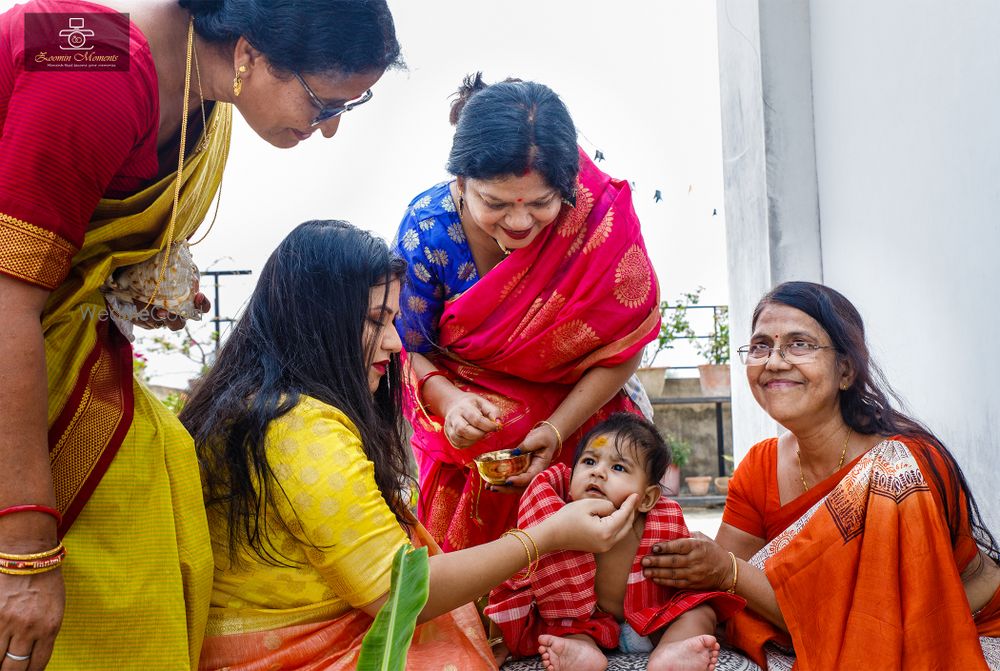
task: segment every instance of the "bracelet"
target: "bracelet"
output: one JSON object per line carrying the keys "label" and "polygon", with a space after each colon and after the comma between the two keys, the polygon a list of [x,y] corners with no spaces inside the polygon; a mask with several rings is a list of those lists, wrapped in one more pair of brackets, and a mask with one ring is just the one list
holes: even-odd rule
{"label": "bracelet", "polygon": [[511,536],[517,539],[522,545],[526,553],[527,561],[526,571],[524,576],[519,579],[521,580],[528,580],[532,574],[532,567],[531,554],[527,542],[519,535],[514,532],[519,530],[512,529],[505,532],[501,536]]}
{"label": "bracelet", "polygon": [[423,399],[423,386],[432,378],[438,376],[442,376],[446,377],[446,373],[438,369],[435,369],[422,376],[417,382],[416,387],[416,391],[417,403],[424,407],[425,405]]}
{"label": "bracelet", "polygon": [[738,577],[738,562],[733,552],[729,552],[732,561],[733,571],[733,577],[732,582],[730,586],[726,591],[730,594],[735,594],[737,585]]}
{"label": "bracelet", "polygon": [[561,434],[557,427],[554,424],[547,420],[542,420],[534,425],[533,429],[543,425],[550,427],[555,432],[557,439],[557,447],[552,459],[553,463],[557,459],[561,452],[563,446],[563,442]]}
{"label": "bracelet", "polygon": [[53,570],[59,567],[65,558],[67,553],[65,547],[61,543],[54,548],[45,552],[20,555],[0,553],[0,573],[10,575],[33,575]]}
{"label": "bracelet", "polygon": [[65,548],[61,542],[52,549],[37,553],[25,554],[12,554],[0,552],[0,560],[13,561],[29,561],[46,559],[58,554],[65,552]]}
{"label": "bracelet", "polygon": [[25,504],[10,506],[6,508],[0,509],[0,517],[10,514],[25,512],[39,512],[49,515],[55,519],[58,525],[62,525],[62,515],[57,509],[48,506],[36,504]]}
{"label": "bracelet", "polygon": [[523,534],[528,540],[533,548],[535,552],[535,559],[534,561],[536,569],[540,558],[540,553],[537,545],[530,534],[526,530],[518,528],[513,528],[507,533],[516,533]]}
{"label": "bracelet", "polygon": [[26,571],[42,571],[54,569],[62,563],[66,555],[65,550],[60,553],[48,558],[44,559],[29,561],[22,561],[0,560],[0,571],[8,574],[15,575],[22,574]]}

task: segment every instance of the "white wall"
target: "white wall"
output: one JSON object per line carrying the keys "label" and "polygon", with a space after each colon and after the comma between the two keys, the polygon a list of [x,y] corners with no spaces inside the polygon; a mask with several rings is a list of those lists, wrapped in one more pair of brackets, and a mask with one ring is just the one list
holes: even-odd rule
{"label": "white wall", "polygon": [[849,296],[866,319],[870,339],[890,380],[917,416],[941,436],[956,455],[995,531],[1000,531],[1000,313],[1000,85],[1000,3],[994,1],[826,0],[812,2],[811,26],[816,159],[821,209],[824,281]]}
{"label": "white wall", "polygon": [[[1000,44],[996,37],[1000,6],[995,0],[811,0],[718,0],[730,285],[733,298],[787,279],[818,279],[848,295],[864,316],[873,352],[911,412],[945,440],[964,469],[991,528],[1000,533],[1000,264]],[[734,407],[734,440],[739,441],[766,427],[751,409]],[[766,170],[748,168],[748,159],[762,154]],[[760,250],[750,257],[734,254],[734,247]],[[810,199],[818,204],[816,221],[810,217]],[[745,127],[764,127],[748,139]],[[749,207],[766,198],[768,208]],[[734,343],[739,339],[734,315]]]}

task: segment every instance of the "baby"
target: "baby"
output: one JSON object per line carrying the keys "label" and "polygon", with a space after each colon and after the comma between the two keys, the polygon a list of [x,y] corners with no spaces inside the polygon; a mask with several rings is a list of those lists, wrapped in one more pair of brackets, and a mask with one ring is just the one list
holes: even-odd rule
{"label": "baby", "polygon": [[677,503],[661,496],[660,482],[670,462],[669,450],[654,426],[635,414],[618,413],[593,428],[579,443],[572,472],[561,463],[539,474],[524,493],[519,507],[519,526],[527,527],[550,515],[571,499],[600,498],[619,506],[633,493],[640,495],[632,532],[600,556],[577,552],[559,552],[543,556],[523,578],[513,578],[492,591],[485,613],[498,625],[511,652],[522,657],[538,653],[549,670],[603,671],[608,663],[602,648],[650,653],[647,669],[679,671],[713,671],[720,650],[714,635],[718,615],[727,617],[744,606],[744,599],[724,592],[689,592],[659,586],[643,577],[640,562],[655,543],[690,536]]}

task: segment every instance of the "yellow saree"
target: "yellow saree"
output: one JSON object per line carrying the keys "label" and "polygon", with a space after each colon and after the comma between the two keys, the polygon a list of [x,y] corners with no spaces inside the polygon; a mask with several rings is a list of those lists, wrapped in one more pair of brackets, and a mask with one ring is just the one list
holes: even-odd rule
{"label": "yellow saree", "polygon": [[[63,566],[67,597],[66,611],[49,669],[188,669],[197,665],[207,614],[212,578],[212,555],[193,443],[179,421],[132,378],[130,349],[108,319],[100,286],[115,269],[153,258],[163,246],[173,203],[175,175],[170,175],[127,199],[101,201],[87,229],[83,244],[72,260],[68,278],[51,294],[43,315],[49,394],[50,455],[58,505],[66,519],[60,531],[70,556]],[[187,240],[203,221],[219,186],[229,147],[231,106],[216,103],[204,142],[184,162],[174,241]]]}

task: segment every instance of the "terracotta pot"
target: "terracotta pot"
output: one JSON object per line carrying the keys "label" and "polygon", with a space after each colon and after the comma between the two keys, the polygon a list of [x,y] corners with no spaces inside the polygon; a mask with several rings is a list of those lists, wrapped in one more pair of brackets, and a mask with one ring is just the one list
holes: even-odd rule
{"label": "terracotta pot", "polygon": [[685,481],[688,487],[689,493],[693,496],[704,496],[708,494],[709,487],[712,481],[712,476],[690,476],[685,478]]}
{"label": "terracotta pot", "polygon": [[719,494],[726,495],[728,491],[729,480],[731,476],[719,476],[714,478],[714,482],[716,489]]}
{"label": "terracotta pot", "polygon": [[636,375],[646,392],[650,398],[663,397],[665,380],[667,367],[647,367],[645,368],[640,368],[636,371]]}
{"label": "terracotta pot", "polygon": [[699,379],[703,396],[710,397],[729,397],[731,393],[730,370],[729,364],[706,364],[698,366],[699,374]]}
{"label": "terracotta pot", "polygon": [[680,491],[680,470],[678,466],[672,464],[667,469],[663,477],[660,482],[664,495],[671,497],[677,497]]}

